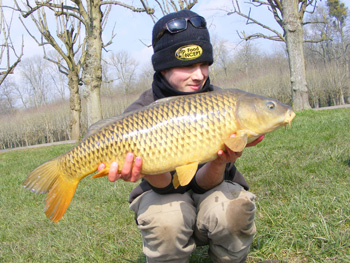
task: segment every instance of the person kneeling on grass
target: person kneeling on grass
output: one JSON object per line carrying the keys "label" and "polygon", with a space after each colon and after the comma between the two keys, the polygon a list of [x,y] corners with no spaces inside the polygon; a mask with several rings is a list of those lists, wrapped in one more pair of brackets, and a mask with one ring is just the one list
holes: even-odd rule
{"label": "person kneeling on grass", "polygon": [[[256,230],[254,219],[256,209],[255,202],[255,195],[248,191],[248,186],[244,178],[235,167],[234,162],[241,156],[242,152],[232,152],[228,147],[225,151],[219,150],[217,159],[199,166],[197,173],[188,186],[174,188],[172,182],[172,173],[146,176],[141,174],[142,159],[129,152],[123,165],[113,162],[109,172],[108,179],[113,182],[119,179],[135,182],[142,178],[142,182],[131,192],[129,200],[131,209],[135,212],[135,218],[143,239],[143,250],[148,262],[189,262],[190,255],[195,249],[197,245],[209,245],[209,254],[213,262],[245,262]],[[212,47],[205,19],[192,11],[184,10],[163,16],[153,27],[152,43],[154,51],[152,62],[155,71],[152,88],[144,92],[139,99],[129,106],[125,112],[129,112],[148,105],[156,100],[171,96],[177,96],[205,92],[209,92],[219,89],[210,84],[209,73],[209,67],[213,62]],[[262,136],[247,146],[254,146],[262,140]],[[106,165],[100,164],[99,170],[103,169]]]}

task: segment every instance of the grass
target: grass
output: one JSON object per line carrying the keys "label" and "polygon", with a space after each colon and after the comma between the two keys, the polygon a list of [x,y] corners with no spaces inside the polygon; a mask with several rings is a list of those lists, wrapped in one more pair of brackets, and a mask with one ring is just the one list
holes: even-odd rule
{"label": "grass", "polygon": [[[339,110],[307,111],[298,113],[289,130],[282,129],[267,135],[263,142],[257,146],[245,150],[237,165],[251,186],[250,190],[258,196],[257,205],[256,224],[258,229],[247,263],[258,262],[264,260],[283,260],[289,262],[350,262],[350,113],[350,109],[337,109]],[[79,186],[71,204],[62,220],[56,224],[48,220],[43,213],[44,195],[36,195],[22,188],[22,183],[30,171],[41,163],[70,149],[73,145],[59,145],[59,146],[13,151],[0,154],[0,262],[133,262],[140,263],[145,261],[142,251],[142,241],[131,212],[128,207],[128,194],[135,185],[131,183],[119,182],[115,184],[109,183],[106,178],[93,180],[85,179]],[[206,252],[207,247],[199,247],[192,257],[190,262],[210,262]]]}

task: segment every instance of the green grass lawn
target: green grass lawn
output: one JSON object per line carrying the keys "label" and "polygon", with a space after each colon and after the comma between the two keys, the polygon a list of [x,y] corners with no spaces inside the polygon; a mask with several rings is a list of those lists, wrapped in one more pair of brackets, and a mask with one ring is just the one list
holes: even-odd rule
{"label": "green grass lawn", "polygon": [[[266,136],[262,143],[257,146],[246,149],[237,164],[238,169],[244,174],[251,187],[251,191],[258,195],[256,221],[258,231],[255,237],[248,262],[258,262],[262,260],[275,259],[291,262],[350,262],[350,109],[298,112],[291,129],[281,129]],[[24,189],[22,184],[30,171],[43,162],[68,150],[73,145],[61,145],[56,146],[0,153],[0,262],[146,262],[142,252],[142,241],[127,202],[129,193],[136,184],[121,182],[109,183],[107,178],[97,179],[84,179],[79,185],[75,195],[66,213],[60,222],[55,224],[46,218],[43,211],[45,195],[36,195]],[[210,262],[206,254],[207,247],[197,248],[190,262]]]}

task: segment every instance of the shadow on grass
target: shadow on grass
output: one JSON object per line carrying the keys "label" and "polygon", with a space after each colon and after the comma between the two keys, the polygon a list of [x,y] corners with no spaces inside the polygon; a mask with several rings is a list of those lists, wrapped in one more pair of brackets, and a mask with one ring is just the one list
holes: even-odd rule
{"label": "shadow on grass", "polygon": [[128,259],[122,258],[121,257],[122,262],[138,263],[145,263],[146,261],[146,260],[145,256],[141,253],[137,259],[136,261]]}
{"label": "shadow on grass", "polygon": [[344,164],[350,167],[350,157],[344,160]]}
{"label": "shadow on grass", "polygon": [[[200,246],[202,247],[197,247],[196,249],[192,254],[190,259],[190,263],[210,263],[212,262],[207,252],[208,250],[208,246]],[[142,253],[140,253],[138,257],[135,261],[133,260],[122,258],[122,262],[139,263],[146,263],[146,258],[144,254]]]}

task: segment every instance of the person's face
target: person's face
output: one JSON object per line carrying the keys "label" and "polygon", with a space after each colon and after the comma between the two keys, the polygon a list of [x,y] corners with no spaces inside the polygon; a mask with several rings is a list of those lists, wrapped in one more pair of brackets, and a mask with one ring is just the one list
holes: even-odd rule
{"label": "person's face", "polygon": [[182,67],[177,67],[162,71],[165,78],[174,89],[184,92],[194,92],[200,90],[204,85],[209,75],[209,67],[208,63],[199,63],[190,66]]}

